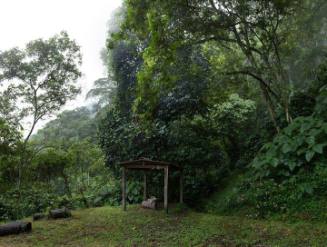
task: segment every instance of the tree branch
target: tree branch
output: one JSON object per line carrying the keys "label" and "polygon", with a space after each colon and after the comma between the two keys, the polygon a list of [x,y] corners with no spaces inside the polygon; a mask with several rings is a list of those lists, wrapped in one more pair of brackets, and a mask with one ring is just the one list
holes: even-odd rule
{"label": "tree branch", "polygon": [[241,74],[248,75],[255,79],[264,85],[264,86],[269,92],[270,93],[277,99],[275,100],[279,100],[280,97],[279,97],[277,93],[273,91],[266,81],[264,79],[257,75],[252,72],[245,70],[241,71],[234,71],[226,73],[226,74],[230,75],[237,74]]}

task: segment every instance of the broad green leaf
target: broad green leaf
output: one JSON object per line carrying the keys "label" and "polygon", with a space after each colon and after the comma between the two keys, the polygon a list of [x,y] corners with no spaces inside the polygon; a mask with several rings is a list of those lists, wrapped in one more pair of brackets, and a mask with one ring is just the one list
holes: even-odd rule
{"label": "broad green leaf", "polygon": [[322,154],[323,152],[324,145],[322,144],[318,144],[314,146],[313,145],[313,150],[317,153]]}
{"label": "broad green leaf", "polygon": [[291,162],[290,163],[289,161],[288,166],[291,171],[293,171],[297,165],[297,163],[293,161]]}
{"label": "broad green leaf", "polygon": [[301,155],[305,153],[307,149],[308,148],[301,148],[297,151],[297,155]]}
{"label": "broad green leaf", "polygon": [[313,136],[309,136],[306,140],[306,141],[309,145],[311,148],[315,143],[315,137]]}
{"label": "broad green leaf", "polygon": [[274,157],[271,161],[271,163],[273,167],[277,167],[279,163],[279,160],[275,158]]}
{"label": "broad green leaf", "polygon": [[285,154],[291,151],[292,150],[291,146],[287,143],[285,143],[282,148],[282,152]]}
{"label": "broad green leaf", "polygon": [[307,150],[305,157],[308,163],[309,162],[310,162],[313,157],[315,153],[314,151],[310,150],[308,152]]}

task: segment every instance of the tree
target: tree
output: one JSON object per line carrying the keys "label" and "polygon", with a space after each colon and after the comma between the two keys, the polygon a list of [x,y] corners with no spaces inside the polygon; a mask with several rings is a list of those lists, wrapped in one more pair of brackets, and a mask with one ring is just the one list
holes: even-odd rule
{"label": "tree", "polygon": [[36,175],[38,181],[44,181],[48,183],[48,186],[51,186],[50,182],[59,178],[63,179],[65,188],[65,192],[71,197],[71,190],[69,180],[67,173],[66,169],[67,170],[69,166],[69,159],[67,153],[59,149],[49,148],[39,153],[36,157],[34,163],[34,167],[36,171],[34,174]]}
{"label": "tree", "polygon": [[79,68],[81,61],[80,47],[72,40],[71,40],[65,31],[46,40],[40,39],[29,42],[24,49],[14,48],[10,50],[0,53],[0,80],[6,89],[0,95],[0,103],[8,106],[0,109],[0,117],[6,119],[10,122],[18,122],[21,127],[25,121],[31,119],[31,125],[23,142],[21,160],[21,164],[19,168],[18,185],[20,185],[21,179],[21,169],[26,163],[27,157],[25,157],[27,145],[37,123],[42,119],[52,114],[60,109],[68,100],[73,98],[79,93],[79,89],[76,85],[76,81],[81,75]]}
{"label": "tree", "polygon": [[10,126],[5,120],[0,118],[0,157],[1,157],[10,153],[16,148],[19,143],[21,137],[20,133]]}
{"label": "tree", "polygon": [[50,121],[31,138],[31,140],[35,145],[42,146],[47,146],[55,144],[61,146],[65,149],[69,147],[72,143],[81,141],[87,138],[91,139],[93,143],[96,143],[97,128],[94,116],[95,115],[95,111],[86,107],[82,107],[67,111],[69,110],[64,111],[58,115],[56,119]]}
{"label": "tree", "polygon": [[[96,181],[99,177],[106,177],[107,173],[106,173],[103,160],[103,156],[102,152],[98,146],[86,139],[75,143],[70,146],[68,150],[68,154],[70,161],[71,167],[69,171],[71,175],[71,180],[73,181],[76,192],[80,195],[83,202],[86,207],[90,207],[90,203],[87,198],[86,193],[94,193],[92,186],[92,180]],[[101,173],[98,172],[100,168]]]}
{"label": "tree", "polygon": [[[23,50],[16,48],[0,53],[0,82],[5,82],[6,89],[1,93],[1,101],[6,102],[9,107],[12,107],[11,112],[15,112],[20,122],[27,117],[32,118],[32,124],[24,140],[25,145],[27,143],[35,127],[39,120],[46,117],[59,110],[68,100],[73,98],[79,92],[79,88],[75,84],[76,80],[82,75],[79,69],[81,62],[81,55],[79,46],[74,41],[70,39],[67,33],[61,31],[61,33],[47,40],[40,39],[29,42]],[[0,116],[7,118],[6,112],[8,109],[1,108]]]}
{"label": "tree", "polygon": [[251,124],[252,126],[255,121],[251,120],[251,116],[253,119],[254,112],[256,107],[254,101],[250,100],[245,100],[240,98],[238,94],[231,94],[226,102],[219,104],[215,104],[209,111],[209,116],[212,127],[220,134],[218,134],[224,141],[231,160],[231,166],[235,166],[240,159],[242,154],[248,153],[244,149],[249,148],[246,146],[247,142],[246,139],[250,139],[249,133],[253,133]]}
{"label": "tree", "polygon": [[[147,83],[150,78],[162,78],[163,83],[170,76],[165,73],[165,68],[171,61],[176,48],[186,43],[193,44],[202,44],[210,41],[214,42],[223,49],[232,51],[236,53],[240,52],[243,63],[239,66],[232,66],[225,69],[225,75],[245,75],[257,81],[271,117],[277,131],[279,131],[279,126],[276,119],[276,107],[283,108],[287,122],[291,121],[289,110],[289,100],[291,87],[284,55],[290,48],[287,43],[291,38],[293,28],[290,24],[294,14],[299,16],[303,13],[302,8],[309,12],[320,6],[319,1],[315,1],[313,5],[306,1],[285,1],[269,0],[265,1],[257,0],[253,1],[235,0],[208,0],[204,1],[194,0],[147,1],[141,0],[128,0],[127,5],[127,15],[123,33],[132,30],[137,33],[139,37],[149,40],[149,47],[144,51],[145,65],[144,70],[147,75],[139,78]],[[160,76],[153,77],[152,74],[160,71]]]}
{"label": "tree", "polygon": [[[3,119],[0,118],[0,184],[8,184],[13,181],[16,177],[15,170],[17,166],[17,154],[19,153],[21,145],[21,135],[16,129]],[[1,185],[3,190],[6,186]]]}
{"label": "tree", "polygon": [[87,99],[93,98],[97,100],[97,103],[98,107],[102,107],[106,105],[111,103],[113,101],[115,93],[115,86],[112,80],[108,78],[100,78],[95,81],[94,82],[93,88],[87,93],[86,98]]}
{"label": "tree", "polygon": [[[212,78],[210,71],[210,66],[199,47],[184,46],[186,47],[180,47],[176,52],[176,62],[179,66],[172,64],[166,69],[174,80],[172,84],[160,89],[158,93],[159,97],[158,101],[156,105],[152,105],[154,113],[152,117],[160,119],[164,121],[171,121],[174,119],[179,118],[183,115],[188,116],[192,116],[196,114],[203,114],[207,109],[208,103],[206,98],[206,94],[209,89]],[[139,94],[139,102],[148,101],[150,97],[143,97]],[[148,106],[141,110],[149,112],[151,108]]]}
{"label": "tree", "polygon": [[142,64],[142,59],[141,54],[142,46],[134,35],[130,35],[126,40],[109,40],[107,45],[108,53],[108,70],[116,84],[116,100],[121,113],[127,115],[129,115],[132,111],[132,106],[135,98],[135,94],[137,79],[137,74]]}

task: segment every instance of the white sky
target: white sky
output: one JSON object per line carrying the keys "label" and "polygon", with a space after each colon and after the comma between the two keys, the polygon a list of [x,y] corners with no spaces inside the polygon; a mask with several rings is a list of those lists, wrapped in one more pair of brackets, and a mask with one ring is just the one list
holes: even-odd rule
{"label": "white sky", "polygon": [[[0,0],[0,50],[3,51],[16,46],[23,47],[28,41],[39,38],[48,38],[63,30],[67,31],[71,38],[75,39],[77,43],[81,46],[83,57],[83,63],[82,68],[83,76],[79,82],[82,88],[82,94],[75,100],[68,103],[65,109],[71,109],[83,105],[86,92],[92,87],[93,81],[105,75],[105,71],[100,58],[100,51],[105,45],[107,29],[107,22],[110,18],[114,10],[122,4],[122,0]],[[37,127],[41,127],[42,123]]]}

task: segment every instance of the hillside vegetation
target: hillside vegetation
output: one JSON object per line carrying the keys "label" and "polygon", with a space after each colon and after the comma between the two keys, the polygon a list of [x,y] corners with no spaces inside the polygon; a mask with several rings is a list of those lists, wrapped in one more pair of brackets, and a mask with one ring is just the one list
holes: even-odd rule
{"label": "hillside vegetation", "polygon": [[[82,75],[80,46],[65,31],[50,38],[30,41],[25,47],[15,48],[0,52],[0,220],[4,222],[28,217],[36,213],[64,207],[75,211],[72,220],[36,222],[33,234],[0,239],[4,245],[53,245],[184,246],[326,246],[327,192],[327,0],[124,0],[122,6],[109,18],[106,43],[101,55],[107,74],[93,82],[93,88],[87,93],[88,105],[68,111],[61,111],[66,104],[81,92],[77,82]],[[182,214],[173,213],[167,216],[162,213],[140,210],[136,207],[125,213],[116,208],[121,202],[122,161],[142,158],[178,164],[183,170],[184,203],[190,210]],[[143,173],[127,171],[127,204],[139,205],[143,199]],[[147,196],[163,201],[163,172],[149,171]],[[178,173],[169,169],[169,203],[178,201]],[[55,118],[36,132],[37,124],[55,114]]]}

